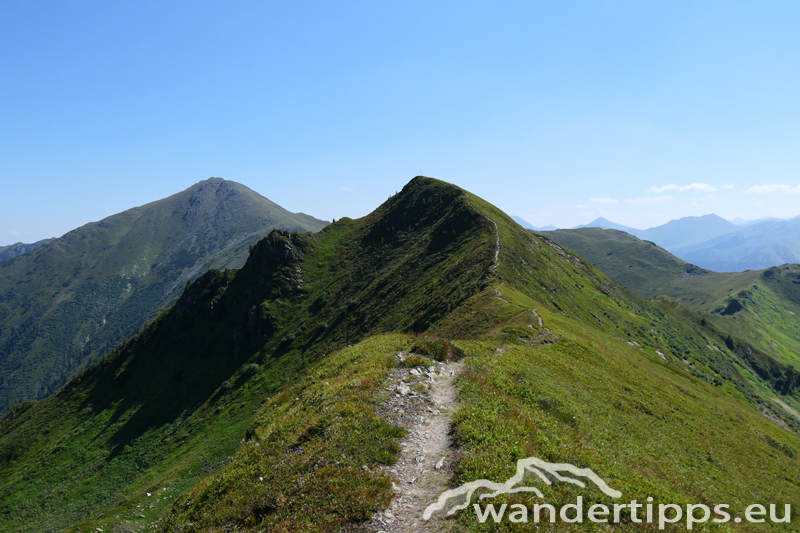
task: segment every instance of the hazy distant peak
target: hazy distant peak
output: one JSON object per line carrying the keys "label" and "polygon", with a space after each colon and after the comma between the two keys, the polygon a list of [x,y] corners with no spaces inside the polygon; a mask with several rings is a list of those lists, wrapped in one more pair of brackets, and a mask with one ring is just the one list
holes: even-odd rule
{"label": "hazy distant peak", "polygon": [[536,227],[531,224],[522,218],[518,216],[511,216],[512,219],[524,228],[536,231],[553,231],[559,228],[555,227],[557,226],[549,225],[541,227]]}
{"label": "hazy distant peak", "polygon": [[618,224],[603,217],[600,217],[587,224],[583,225],[576,226],[574,229],[589,227],[598,227],[602,229],[614,229],[630,233],[637,231],[636,229],[619,224]]}

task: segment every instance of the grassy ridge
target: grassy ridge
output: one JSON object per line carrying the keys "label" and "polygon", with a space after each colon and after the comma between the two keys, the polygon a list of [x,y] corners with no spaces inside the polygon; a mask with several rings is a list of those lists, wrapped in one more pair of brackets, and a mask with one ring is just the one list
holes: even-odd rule
{"label": "grassy ridge", "polygon": [[[645,501],[651,495],[657,503],[730,503],[732,516],[740,515],[749,503],[800,504],[798,437],[777,427],[730,391],[709,384],[613,336],[582,328],[580,323],[538,306],[538,312],[556,341],[539,343],[531,327],[537,325],[526,299],[505,288],[498,299],[495,286],[472,298],[466,309],[483,309],[488,315],[507,318],[479,341],[455,341],[466,354],[466,371],[458,380],[461,408],[456,415],[453,455],[457,468],[454,485],[477,479],[505,480],[514,474],[516,460],[532,456],[591,468],[631,500]],[[329,531],[387,506],[387,480],[372,467],[393,462],[397,433],[372,417],[382,394],[381,382],[392,368],[391,354],[410,347],[413,337],[379,335],[311,366],[305,379],[271,398],[254,422],[230,465],[177,502],[160,527],[161,531],[209,531],[226,525],[241,531]],[[587,503],[620,503],[596,491],[558,484],[544,488],[545,500],[558,506],[583,496]],[[513,527],[480,526],[471,509],[455,515],[453,531],[514,531]],[[496,503],[534,503],[538,501],[521,495],[491,500]],[[586,531],[561,525],[555,531]],[[358,463],[368,466],[369,474],[358,471]],[[777,530],[791,531],[793,526],[778,525]],[[365,433],[374,435],[374,442],[363,438]],[[628,523],[621,530],[639,530]],[[374,445],[391,454],[382,456]],[[754,530],[742,525],[736,531]],[[358,409],[351,402],[358,396]]]}
{"label": "grassy ridge", "polygon": [[325,223],[302,214],[290,213],[238,183],[212,178],[168,198],[129,210],[74,230],[26,254],[0,263],[0,412],[23,401],[43,398],[62,386],[80,370],[111,351],[178,298],[186,283],[211,268],[239,267],[245,262],[249,247],[275,227],[293,230],[314,231],[321,229]]}
{"label": "grassy ridge", "polygon": [[[738,273],[716,273],[689,279],[675,286],[670,296],[681,302],[706,314],[712,322],[735,337],[747,340],[765,352],[796,367],[800,367],[800,265],[784,265],[763,270]],[[740,304],[742,309],[734,310]]]}
{"label": "grassy ridge", "polygon": [[255,417],[244,442],[240,445],[231,462],[222,472],[206,478],[176,503],[159,528],[163,532],[184,531],[205,531],[231,525],[244,530],[265,530],[319,532],[334,531],[348,523],[366,520],[374,512],[388,506],[392,496],[391,480],[375,468],[382,464],[393,464],[400,450],[396,440],[404,431],[386,423],[376,414],[387,369],[392,367],[395,352],[409,349],[413,336],[377,336],[324,358],[299,382],[282,390],[268,401]]}
{"label": "grassy ridge", "polygon": [[[781,414],[735,363],[735,353],[709,350],[709,342],[724,346],[720,333],[702,325],[700,316],[666,301],[644,301],[612,285],[602,273],[546,240],[534,239],[505,220],[504,215],[471,197],[469,201],[496,224],[501,240],[500,262],[486,289],[467,300],[433,326],[437,333],[473,341],[456,342],[468,355],[468,370],[459,380],[462,407],[457,414],[456,435],[457,484],[480,478],[503,480],[513,475],[516,460],[531,456],[592,467],[632,499],[654,496],[656,503],[731,503],[734,514],[753,502],[797,504],[798,437],[777,427],[758,411],[764,408],[775,418]],[[218,478],[210,479],[174,506],[161,531],[203,531],[226,525],[241,531],[312,531],[342,524],[339,520],[360,520],[360,514],[332,511],[359,498],[362,477],[354,475],[351,486],[337,483],[337,498],[328,489],[317,506],[306,504],[326,482],[311,473],[311,461],[304,455],[300,466],[283,467],[268,476],[261,474],[282,461],[284,450],[273,442],[287,434],[304,435],[303,446],[325,462],[342,446],[321,428],[337,427],[335,422],[307,410],[309,404],[334,409],[320,382],[338,374],[313,364],[309,380],[267,403],[274,416],[257,419],[247,435],[250,440]],[[385,361],[385,345],[372,338],[352,349],[371,362]],[[579,492],[567,486],[554,486],[545,493],[549,501],[568,504]],[[333,358],[344,380],[359,372],[361,363],[336,354]],[[504,530],[478,526],[470,511],[457,515],[454,530]],[[285,398],[297,394],[301,403],[288,413],[274,406],[294,405]],[[711,384],[707,375],[722,367],[731,373]],[[603,495],[590,492],[590,500],[609,503]],[[521,496],[502,501],[533,503]],[[365,426],[361,423],[353,434],[356,440]],[[381,509],[380,501],[370,500],[373,509]],[[387,429],[378,439],[392,437]],[[380,382],[380,372],[368,378]],[[320,474],[343,475],[342,470]],[[381,389],[373,388],[373,402]]]}
{"label": "grassy ridge", "polygon": [[[141,498],[142,489],[183,485],[227,458],[256,408],[275,390],[299,379],[307,365],[329,352],[381,331],[423,330],[483,287],[492,261],[494,236],[489,221],[470,205],[463,190],[433,180],[417,179],[369,216],[358,221],[340,220],[315,235],[275,231],[255,246],[241,270],[209,271],[189,286],[175,305],[120,348],[50,398],[15,409],[0,422],[0,527],[13,531],[41,531],[44,527],[58,529],[88,517],[103,516],[120,507],[127,509]],[[136,522],[139,514],[122,512],[121,516]],[[42,491],[53,485],[59,486],[56,496]]]}
{"label": "grassy ridge", "polygon": [[[22,406],[0,421],[0,529],[11,531],[141,528],[161,518],[161,530],[322,531],[365,518],[388,502],[390,482],[374,468],[395,460],[400,432],[374,417],[392,352],[407,348],[413,337],[380,333],[430,331],[452,339],[470,355],[468,373],[461,378],[462,408],[458,413],[457,441],[463,453],[455,484],[474,476],[503,480],[518,454],[540,453],[546,458],[589,464],[603,475],[617,474],[626,494],[688,499],[722,482],[721,472],[738,470],[737,454],[752,454],[764,473],[747,478],[743,467],[733,475],[740,488],[710,492],[716,498],[752,494],[770,498],[783,491],[796,501],[797,436],[772,424],[761,412],[793,429],[799,425],[770,399],[772,384],[751,373],[744,358],[759,351],[742,340],[729,349],[723,332],[694,311],[670,301],[647,301],[612,283],[605,274],[550,240],[527,233],[496,208],[454,186],[419,176],[372,214],[359,220],[342,219],[314,235],[275,231],[255,245],[242,269],[207,272],[186,288],[177,303],[129,341],[51,398]],[[467,515],[455,523],[470,529]],[[570,494],[555,487],[554,499]],[[738,445],[744,426],[752,430]]]}
{"label": "grassy ridge", "polygon": [[710,271],[689,264],[649,241],[645,241],[622,231],[596,228],[579,228],[536,233],[547,237],[573,251],[610,276],[614,282],[645,298],[654,298],[663,294],[671,294],[672,288],[690,276],[707,275]]}

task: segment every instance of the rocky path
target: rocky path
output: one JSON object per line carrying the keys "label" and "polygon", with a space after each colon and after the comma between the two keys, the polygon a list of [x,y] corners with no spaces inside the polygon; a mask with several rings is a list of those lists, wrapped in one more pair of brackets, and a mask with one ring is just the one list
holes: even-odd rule
{"label": "rocky path", "polygon": [[[450,431],[452,414],[456,408],[456,392],[453,382],[462,367],[457,363],[437,363],[433,368],[420,367],[394,370],[387,385],[389,397],[381,413],[387,420],[406,429],[409,434],[399,442],[403,450],[397,464],[384,468],[391,476],[396,497],[388,509],[375,514],[362,530],[373,533],[440,532],[449,531],[449,522],[438,515],[427,521],[422,519],[423,512],[428,505],[436,501],[440,494],[449,488],[448,482],[451,477],[455,451],[451,447]],[[407,356],[401,353],[397,357],[402,360]]]}

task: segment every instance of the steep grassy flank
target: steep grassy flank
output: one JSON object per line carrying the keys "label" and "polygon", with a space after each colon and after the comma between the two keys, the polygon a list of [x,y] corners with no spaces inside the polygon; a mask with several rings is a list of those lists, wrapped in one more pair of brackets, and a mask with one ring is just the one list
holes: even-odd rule
{"label": "steep grassy flank", "polygon": [[[453,486],[480,478],[501,481],[513,476],[517,459],[534,456],[553,462],[565,462],[591,468],[624,494],[624,501],[654,499],[654,503],[730,503],[732,516],[742,515],[745,507],[754,502],[800,505],[798,448],[800,439],[769,421],[726,387],[715,387],[612,335],[605,335],[539,305],[536,316],[530,310],[531,300],[496,282],[452,313],[453,318],[480,309],[490,317],[507,317],[493,328],[484,329],[482,341],[453,341],[466,355],[466,371],[459,379],[461,409],[457,412],[452,460],[457,464]],[[382,394],[381,383],[392,367],[391,354],[414,345],[413,337],[374,337],[310,367],[306,379],[270,398],[229,465],[174,504],[158,530],[195,532],[227,527],[240,531],[334,531],[347,521],[362,521],[373,511],[387,508],[387,481],[373,466],[394,462],[397,433],[374,418],[374,409]],[[546,501],[561,506],[583,495],[586,508],[593,503],[618,504],[597,491],[559,484],[544,488]],[[456,515],[452,531],[517,531],[514,527],[479,526],[471,508]],[[496,498],[494,503],[537,503],[537,499],[521,496]],[[560,525],[554,531],[586,531],[585,526]],[[542,317],[547,336],[539,335],[537,317]],[[629,520],[619,530],[639,531]],[[773,528],[792,532],[792,524]],[[744,525],[735,531],[756,531]]]}
{"label": "steep grassy flank", "polygon": [[745,337],[729,338],[730,333],[715,325],[713,321],[674,302],[645,300],[615,285],[600,271],[550,240],[523,230],[504,214],[492,206],[483,203],[480,208],[496,221],[500,234],[501,246],[498,274],[500,281],[553,310],[582,322],[587,327],[606,332],[616,329],[619,337],[642,348],[660,352],[663,359],[680,366],[697,377],[722,387],[732,387],[749,401],[757,402],[772,413],[786,419],[788,424],[797,424],[796,420],[782,412],[770,398],[781,395],[790,405],[797,405],[800,393],[800,374],[785,361],[777,359]]}
{"label": "steep grassy flank", "polygon": [[[516,307],[528,303],[503,292],[510,303],[502,302],[491,288],[472,299],[495,309],[495,315],[514,315],[518,318],[487,332],[483,341],[453,341],[466,355],[466,371],[458,380],[460,409],[457,413],[451,459],[457,464],[453,486],[477,479],[504,480],[512,476],[518,459],[534,456],[552,462],[565,462],[592,469],[622,493],[625,502],[653,497],[655,503],[730,503],[732,516],[740,516],[750,503],[800,504],[798,451],[800,438],[778,427],[729,393],[610,336],[586,330],[577,322],[539,307],[539,313],[557,341],[531,345],[530,338],[515,337],[516,332],[537,325],[533,313],[518,314]],[[386,508],[392,494],[390,480],[374,467],[395,462],[399,432],[377,419],[375,409],[384,394],[382,383],[392,369],[393,354],[414,345],[413,336],[376,336],[310,366],[304,379],[272,396],[256,417],[229,464],[176,501],[157,528],[163,533],[225,530],[250,531],[335,531],[344,524],[363,521],[373,512]],[[560,506],[583,496],[586,509],[593,503],[620,503],[591,488],[584,490],[564,483],[542,488],[547,502]],[[518,526],[479,526],[471,508],[456,515],[450,524],[452,531],[519,531]],[[520,495],[489,500],[494,503],[539,503],[535,498]],[[593,529],[559,524],[552,531],[584,531]],[[628,521],[615,531],[640,531]],[[761,531],[746,525],[721,531]],[[107,526],[115,522],[108,519],[84,524]],[[773,530],[793,531],[793,524],[776,526]],[[699,531],[720,530],[695,526]]]}
{"label": "steep grassy flank", "polygon": [[673,287],[679,282],[691,276],[706,275],[712,272],[687,263],[651,242],[642,240],[625,232],[614,230],[605,230],[598,228],[583,228],[571,230],[558,230],[550,232],[536,232],[575,252],[609,275],[614,282],[645,298],[653,298],[663,294],[670,294]]}
{"label": "steep grassy flank", "polygon": [[0,263],[0,412],[23,401],[43,398],[58,389],[81,369],[110,351],[177,299],[186,284],[210,268],[240,267],[245,261],[249,247],[275,227],[303,231],[318,231],[325,223],[303,214],[293,214],[238,183],[212,178],[170,197],[88,224],[23,255]]}
{"label": "steep grassy flank", "polygon": [[[769,374],[792,374],[789,364],[796,368],[800,367],[800,265],[785,265],[760,271],[718,273],[705,270],[684,262],[652,244],[621,232],[591,228],[579,230],[561,230],[544,234],[575,251],[608,274],[614,281],[645,297],[655,297],[663,294],[702,314],[704,318],[722,332],[729,348],[741,352],[741,357],[750,358],[747,350],[740,347],[741,341],[755,348],[761,353],[749,363],[742,363],[769,381]],[[786,384],[795,378],[772,380],[773,388],[786,395]]]}
{"label": "steep grassy flank", "polygon": [[[466,355],[467,372],[459,379],[461,409],[457,414],[453,457],[458,467],[453,486],[480,478],[502,481],[514,474],[516,460],[531,456],[592,468],[623,493],[625,500],[655,498],[655,503],[730,503],[732,516],[740,515],[750,502],[800,504],[798,449],[800,439],[759,414],[770,402],[760,397],[751,405],[731,383],[713,385],[691,375],[692,367],[664,363],[653,348],[632,346],[627,339],[645,340],[636,326],[647,323],[641,316],[629,317],[633,335],[621,338],[615,327],[608,334],[551,310],[511,287],[511,279],[493,281],[485,290],[469,299],[435,327],[442,332],[460,320],[476,325],[472,317],[479,316],[484,326],[473,330],[479,341],[453,341]],[[272,397],[254,421],[230,465],[174,504],[158,531],[208,531],[225,526],[241,531],[331,531],[348,521],[359,521],[385,506],[385,486],[374,465],[391,463],[397,452],[391,441],[396,435],[373,419],[374,408],[382,393],[381,382],[391,370],[391,354],[413,345],[413,337],[374,337],[309,367],[306,379]],[[561,506],[582,494],[588,506],[595,502],[616,503],[598,492],[558,484],[544,490],[547,501]],[[472,509],[457,514],[453,531],[516,530],[477,525]],[[362,436],[374,425],[375,442],[392,454],[377,459],[377,451]],[[625,313],[626,299],[602,301],[606,308]],[[535,503],[534,499],[518,496],[494,499],[498,503]],[[678,330],[692,324],[677,324],[668,311],[660,320]],[[368,466],[369,474],[357,471],[358,463]],[[352,408],[352,395],[358,395],[359,409]],[[342,436],[346,419],[351,439]],[[559,531],[585,531],[567,527],[553,528]],[[651,312],[667,302],[652,302]],[[639,530],[629,524],[621,530]],[[736,531],[753,531],[742,525]]]}
{"label": "steep grassy flank", "polygon": [[392,497],[392,481],[375,467],[394,463],[400,450],[396,439],[405,433],[382,420],[376,413],[382,394],[382,384],[394,362],[394,354],[411,346],[414,337],[379,335],[325,358],[311,368],[303,380],[282,390],[270,399],[258,413],[232,460],[220,473],[207,477],[190,492],[176,502],[160,527],[160,531],[205,531],[233,524],[240,528],[284,531],[329,532],[349,523],[366,520],[374,512],[387,507]]}
{"label": "steep grassy flank", "polygon": [[736,337],[746,339],[773,356],[800,367],[800,295],[800,265],[784,265],[763,270],[738,273],[717,273],[698,279],[689,280],[674,287],[672,297],[708,315],[710,320]]}
{"label": "steep grassy flank", "polygon": [[[467,353],[467,370],[459,380],[461,409],[456,413],[454,459],[458,465],[454,486],[481,478],[502,482],[514,475],[517,460],[533,456],[555,463],[563,462],[590,468],[623,494],[622,503],[654,497],[654,503],[677,503],[730,504],[731,516],[743,516],[744,508],[753,503],[791,504],[794,513],[800,503],[800,437],[784,430],[729,393],[610,336],[587,331],[576,322],[544,310],[538,310],[548,328],[558,336],[558,342],[531,346],[524,338],[514,338],[499,331],[497,337],[458,345]],[[532,481],[544,491],[544,500],[558,507],[584,497],[584,513],[592,503],[620,504],[592,487],[584,490],[564,482],[548,486]],[[520,531],[506,520],[502,526],[478,524],[472,508],[458,513],[456,531]],[[530,507],[541,500],[522,494],[483,500],[481,504],[523,503]],[[602,527],[542,524],[539,529],[558,531],[606,531]],[[725,527],[694,528],[704,531],[763,531],[763,526],[730,524]],[[613,530],[638,531],[642,529],[628,521]],[[519,324],[521,331],[536,322],[530,313]],[[773,530],[796,531],[796,514],[795,523],[776,526]],[[685,532],[685,524],[672,530]]]}

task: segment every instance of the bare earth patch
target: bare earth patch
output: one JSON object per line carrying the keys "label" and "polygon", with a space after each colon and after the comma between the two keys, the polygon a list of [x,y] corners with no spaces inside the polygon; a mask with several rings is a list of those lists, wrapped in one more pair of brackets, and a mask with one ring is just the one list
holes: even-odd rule
{"label": "bare earth patch", "polygon": [[791,407],[779,399],[777,398],[773,398],[773,401],[777,402],[783,409],[793,416],[799,419],[800,419],[800,414]]}
{"label": "bare earth patch", "polygon": [[[440,494],[449,488],[448,483],[452,476],[453,458],[456,451],[452,449],[450,435],[452,414],[456,408],[456,392],[453,381],[461,370],[460,363],[436,363],[435,367],[420,366],[412,369],[395,369],[387,382],[388,399],[379,414],[392,423],[405,428],[409,434],[399,442],[403,450],[397,464],[383,469],[391,476],[396,496],[389,508],[374,515],[372,519],[358,530],[373,533],[436,532],[449,531],[450,522],[441,515],[432,517],[429,521],[423,520],[422,515],[426,507],[437,500]],[[397,354],[399,360],[405,359],[406,354]]]}

